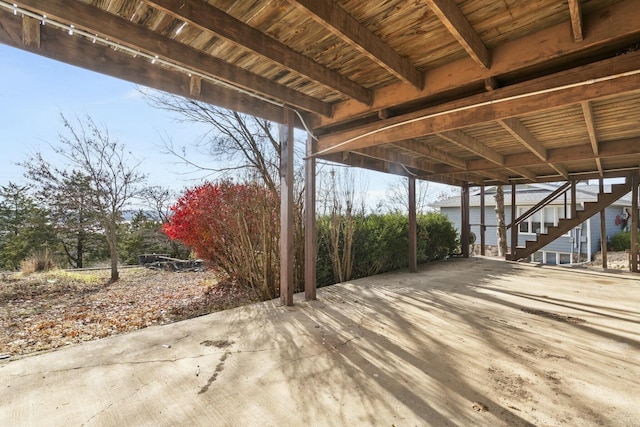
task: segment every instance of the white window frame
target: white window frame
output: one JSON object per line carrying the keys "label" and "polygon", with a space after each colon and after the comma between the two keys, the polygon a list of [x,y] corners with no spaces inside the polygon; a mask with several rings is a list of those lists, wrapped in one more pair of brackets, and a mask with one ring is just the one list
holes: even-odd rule
{"label": "white window frame", "polygon": [[[559,219],[564,218],[564,205],[552,205],[550,206],[546,206],[535,214],[531,216],[521,223],[519,225],[518,230],[519,234],[528,235],[536,235],[537,233],[533,232],[533,217],[539,215],[540,221],[540,233],[546,233],[547,229],[546,224],[558,225]],[[517,206],[519,217],[534,206]],[[567,206],[567,213],[570,218],[571,209],[570,203]],[[552,221],[548,220],[549,212],[552,212],[553,217]],[[562,235],[569,237],[571,232],[570,231]],[[526,225],[526,231],[522,231],[523,225]]]}

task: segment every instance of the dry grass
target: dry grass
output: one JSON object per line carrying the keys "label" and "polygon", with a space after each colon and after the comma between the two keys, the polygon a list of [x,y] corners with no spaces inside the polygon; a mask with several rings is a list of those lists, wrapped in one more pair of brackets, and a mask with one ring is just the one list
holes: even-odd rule
{"label": "dry grass", "polygon": [[25,275],[21,273],[10,274],[4,273],[0,278],[0,353],[15,356],[59,348],[67,345],[101,338],[151,326],[177,321],[244,304],[255,299],[232,284],[219,281],[216,273],[210,271],[200,272],[178,273],[135,269],[121,270],[121,281],[108,285],[109,271],[77,272],[57,271]]}

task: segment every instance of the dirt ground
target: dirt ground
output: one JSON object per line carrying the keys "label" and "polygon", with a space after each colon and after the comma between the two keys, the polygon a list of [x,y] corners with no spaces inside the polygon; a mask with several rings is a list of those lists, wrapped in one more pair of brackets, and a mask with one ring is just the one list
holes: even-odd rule
{"label": "dirt ground", "polygon": [[0,425],[41,425],[44,418],[50,426],[193,425],[240,426],[244,425],[383,426],[640,426],[640,275],[621,270],[598,271],[582,267],[550,267],[475,257],[467,260],[453,259],[422,266],[417,274],[402,272],[380,275],[319,289],[317,301],[303,302],[298,294],[294,307],[281,307],[275,301],[253,304],[176,323],[151,327],[0,364]]}
{"label": "dirt ground", "polygon": [[136,268],[120,270],[121,279],[116,283],[108,284],[108,270],[73,272],[57,271],[27,275],[16,273],[3,273],[0,279],[0,355],[12,357],[55,349],[78,343],[120,334],[156,325],[169,323],[244,304],[251,301],[250,295],[233,288],[228,284],[220,284],[215,273],[208,271],[177,273]]}

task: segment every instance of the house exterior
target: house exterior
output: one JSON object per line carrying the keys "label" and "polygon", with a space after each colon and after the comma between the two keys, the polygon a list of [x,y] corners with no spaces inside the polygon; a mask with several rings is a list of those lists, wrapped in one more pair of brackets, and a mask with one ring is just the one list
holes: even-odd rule
{"label": "house exterior", "polygon": [[[569,264],[591,261],[592,255],[600,250],[600,215],[595,215],[535,253],[531,256],[531,261],[549,264]],[[548,226],[557,224],[558,220],[571,214],[570,197],[567,193],[567,198],[561,196],[520,224],[518,232],[518,246],[524,246],[526,240],[534,240],[536,233],[544,233]],[[557,189],[555,184],[529,184],[516,187],[516,217],[520,216]],[[485,243],[489,253],[497,253],[497,225],[495,209],[496,205],[495,201],[496,187],[486,187],[485,192]],[[625,212],[631,212],[631,197],[629,193],[605,209],[606,233],[607,239],[624,230],[624,225],[621,221]],[[470,191],[470,230],[476,237],[475,248],[479,248],[481,229],[481,198],[480,189]],[[461,197],[453,197],[430,205],[449,218],[459,231],[461,228]],[[577,211],[586,203],[596,201],[598,195],[599,185],[576,185],[576,197]],[[507,225],[511,222],[511,186],[504,186],[505,221]],[[605,185],[605,192],[610,191],[610,185]]]}

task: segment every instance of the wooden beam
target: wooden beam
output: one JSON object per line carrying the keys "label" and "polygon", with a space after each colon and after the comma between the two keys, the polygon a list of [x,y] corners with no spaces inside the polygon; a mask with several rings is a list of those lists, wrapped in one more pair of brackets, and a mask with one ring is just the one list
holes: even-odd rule
{"label": "wooden beam", "polygon": [[495,170],[481,170],[483,171],[479,171],[476,173],[484,177],[489,178],[496,181],[500,183],[508,183],[510,179],[509,180],[509,176],[505,174]]}
{"label": "wooden beam", "polygon": [[[600,212],[600,231],[601,249],[602,265],[603,269],[607,269],[608,267],[607,253],[608,249],[607,245],[608,241],[607,239],[606,224],[606,210],[604,207]],[[599,180],[599,192],[600,194],[604,193],[604,182],[602,176]]]}
{"label": "wooden beam", "polygon": [[582,43],[576,43],[567,36],[567,22],[562,22],[553,26],[500,45],[492,49],[491,69],[487,71],[477,65],[473,59],[466,58],[425,71],[425,87],[420,91],[409,85],[402,83],[391,84],[375,91],[374,101],[371,106],[365,106],[357,102],[349,100],[336,104],[333,118],[315,117],[311,124],[312,128],[317,128],[339,124],[384,109],[430,97],[475,83],[484,84],[485,78],[498,77],[503,74],[526,70],[551,61],[618,44],[622,40],[636,40],[640,34],[640,10],[636,0],[624,0],[584,16],[583,25],[590,30]]}
{"label": "wooden beam", "polygon": [[509,168],[511,171],[528,179],[533,182],[536,182],[537,178],[537,175],[528,169],[524,167],[517,167],[513,168]]}
{"label": "wooden beam", "polygon": [[413,140],[408,140],[406,141],[400,141],[393,144],[394,145],[405,149],[429,158],[458,168],[464,170],[466,169],[467,165],[466,161],[437,148],[429,146],[428,144]]}
{"label": "wooden beam", "polygon": [[433,172],[434,168],[432,164],[421,159],[412,157],[401,153],[396,150],[390,150],[379,147],[368,147],[355,152],[364,156],[384,161],[413,168],[423,172]]}
{"label": "wooden beam", "polygon": [[511,117],[512,118],[507,118],[498,120],[498,123],[506,130],[517,140],[532,152],[542,159],[546,161],[547,157],[547,150],[530,132],[519,119]]}
{"label": "wooden beam", "polygon": [[638,92],[640,87],[640,74],[638,70],[640,51],[638,51],[551,75],[459,100],[362,126],[354,129],[328,134],[320,137],[318,148],[320,152],[341,151],[420,137],[425,135],[442,133],[460,128],[501,119],[529,114],[610,96]]}
{"label": "wooden beam", "polygon": [[583,32],[582,19],[581,4],[581,0],[568,0],[568,3],[571,20],[573,38],[575,42],[579,42],[583,41]]}
{"label": "wooden beam", "polygon": [[110,48],[81,37],[72,37],[50,25],[41,26],[41,44],[39,48],[21,44],[22,20],[11,13],[0,9],[0,43],[46,57],[134,83],[161,90],[177,95],[198,100],[273,121],[281,121],[283,108],[232,90],[227,89],[203,80],[200,95],[194,97],[190,93],[190,79],[187,74],[158,66],[149,67],[149,63],[121,52],[117,52]]}
{"label": "wooden beam", "polygon": [[469,187],[466,183],[461,189],[461,235],[460,239],[462,256],[465,258],[469,258],[470,252],[470,204]]}
{"label": "wooden beam", "polygon": [[[595,122],[591,105],[591,103],[587,101],[581,103],[582,110],[590,140],[594,155],[598,155],[599,151],[597,135],[595,127]],[[596,157],[596,165],[601,176],[603,173],[602,163],[600,159]]]}
{"label": "wooden beam", "polygon": [[271,80],[249,72],[239,67],[172,39],[93,6],[72,0],[20,0],[19,5],[41,14],[46,14],[48,18],[72,24],[76,27],[107,38],[112,41],[149,54],[158,56],[174,64],[224,81],[233,85],[308,111],[328,116],[333,114],[332,106],[295,90],[290,89]]}
{"label": "wooden beam", "polygon": [[486,230],[485,197],[485,187],[484,185],[480,187],[480,254],[485,257],[486,251]]}
{"label": "wooden beam", "polygon": [[415,177],[408,177],[408,220],[409,224],[408,231],[409,232],[408,241],[409,245],[408,250],[408,256],[409,272],[413,273],[417,273],[417,229],[416,206],[416,181]]}
{"label": "wooden beam", "polygon": [[424,79],[422,73],[405,58],[400,55],[381,39],[371,32],[342,8],[334,0],[290,0],[305,10],[311,17],[330,31],[355,47],[363,54],[383,68],[401,80],[412,85],[418,89],[422,89],[424,85]]}
{"label": "wooden beam", "polygon": [[200,76],[191,76],[190,79],[190,95],[196,97],[200,95],[201,91],[201,82],[202,80]]}
{"label": "wooden beam", "polygon": [[185,22],[215,34],[235,44],[253,52],[323,85],[332,90],[338,92],[369,106],[374,98],[372,92],[356,83],[288,47],[284,44],[206,2],[199,0],[144,0],[149,4]]}
{"label": "wooden beam", "polygon": [[569,179],[569,174],[567,169],[562,165],[558,163],[550,163],[549,166],[550,166],[561,176],[565,179]]}
{"label": "wooden beam", "polygon": [[425,0],[432,10],[449,31],[458,41],[472,58],[486,69],[490,68],[490,55],[489,51],[454,1],[448,0]]}
{"label": "wooden beam", "polygon": [[[570,147],[554,148],[548,150],[548,162],[543,161],[532,153],[524,153],[512,154],[504,156],[504,168],[528,167],[546,165],[549,163],[557,165],[565,162],[585,160],[590,160],[594,158],[590,145],[585,144]],[[600,149],[598,158],[602,159],[632,156],[638,156],[638,152],[637,148],[640,143],[640,138],[627,138],[624,139],[600,142]],[[495,170],[497,165],[493,162],[483,158],[468,160],[467,172],[476,172],[486,170]],[[460,172],[458,168],[443,164],[435,166],[435,174],[450,174]]]}
{"label": "wooden beam", "polygon": [[315,152],[315,141],[310,133],[308,134],[306,144],[305,173],[305,192],[304,215],[304,250],[305,300],[316,300],[316,284],[317,280],[316,273],[317,236],[316,223],[316,159],[313,155]]}
{"label": "wooden beam", "polygon": [[282,305],[289,306],[293,305],[294,273],[293,269],[294,263],[294,226],[293,191],[294,181],[293,177],[294,161],[293,151],[294,141],[293,123],[295,115],[291,109],[285,109],[279,128],[280,132],[280,196],[281,200],[280,215],[280,298]]}
{"label": "wooden beam", "polygon": [[629,267],[632,272],[638,272],[638,229],[639,219],[638,200],[639,178],[638,171],[634,171],[628,179],[631,179],[631,188],[632,204],[631,217],[627,220],[632,222],[629,228],[630,232],[631,230],[630,241],[631,246],[630,249],[631,262]]}
{"label": "wooden beam", "polygon": [[35,49],[40,47],[40,20],[24,15],[22,18],[22,41],[24,45],[29,46],[33,46]]}
{"label": "wooden beam", "polygon": [[475,154],[493,162],[498,165],[504,165],[504,156],[491,148],[483,144],[460,130],[450,130],[452,131],[443,132],[436,135],[444,139],[468,150]]}

